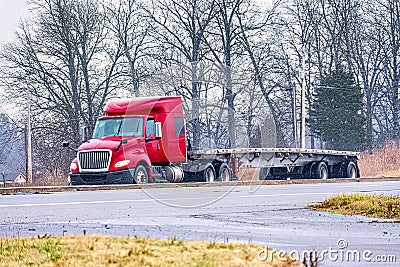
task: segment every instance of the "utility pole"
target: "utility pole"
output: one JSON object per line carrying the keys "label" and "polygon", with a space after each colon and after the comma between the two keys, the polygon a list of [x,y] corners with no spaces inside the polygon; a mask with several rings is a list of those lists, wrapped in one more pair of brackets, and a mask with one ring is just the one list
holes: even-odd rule
{"label": "utility pole", "polygon": [[293,82],[292,98],[293,98],[292,112],[293,120],[293,136],[295,147],[296,148],[298,148],[298,136],[297,123],[297,119],[296,98],[296,86]]}
{"label": "utility pole", "polygon": [[306,85],[305,74],[305,49],[303,46],[302,53],[302,78],[301,97],[301,148],[304,149],[305,149],[306,138],[305,137],[306,133],[305,128],[306,128],[305,117],[305,89]]}
{"label": "utility pole", "polygon": [[26,145],[26,177],[28,185],[33,183],[32,174],[32,150],[31,129],[31,101],[30,96],[31,98],[29,86],[27,86],[27,107],[28,109],[27,114],[26,135],[25,141]]}

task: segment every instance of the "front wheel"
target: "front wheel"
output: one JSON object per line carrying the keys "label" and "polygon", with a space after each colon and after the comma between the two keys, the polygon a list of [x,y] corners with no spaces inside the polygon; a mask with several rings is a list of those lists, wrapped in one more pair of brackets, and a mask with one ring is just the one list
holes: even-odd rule
{"label": "front wheel", "polygon": [[138,165],[135,170],[134,175],[134,179],[137,185],[138,184],[144,184],[148,183],[149,178],[148,176],[148,172],[146,167],[142,165]]}

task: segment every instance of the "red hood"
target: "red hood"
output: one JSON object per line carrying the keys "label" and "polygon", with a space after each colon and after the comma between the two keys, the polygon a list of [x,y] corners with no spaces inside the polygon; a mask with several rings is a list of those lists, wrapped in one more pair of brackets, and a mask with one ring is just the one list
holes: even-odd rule
{"label": "red hood", "polygon": [[[98,139],[91,139],[82,144],[79,148],[78,151],[88,150],[99,149],[108,149],[113,150],[117,147],[118,147],[121,141],[122,137],[118,136],[109,136],[111,137],[106,137]],[[123,144],[121,148],[138,144],[140,140],[141,141],[143,142],[144,137],[128,137],[128,144]]]}

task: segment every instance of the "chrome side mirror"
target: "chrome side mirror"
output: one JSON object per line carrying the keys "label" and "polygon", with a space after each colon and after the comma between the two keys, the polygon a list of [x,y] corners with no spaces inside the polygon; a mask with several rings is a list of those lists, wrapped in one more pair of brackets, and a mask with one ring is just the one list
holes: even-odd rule
{"label": "chrome side mirror", "polygon": [[162,136],[162,129],[161,122],[156,122],[155,125],[155,132],[156,138],[161,138]]}

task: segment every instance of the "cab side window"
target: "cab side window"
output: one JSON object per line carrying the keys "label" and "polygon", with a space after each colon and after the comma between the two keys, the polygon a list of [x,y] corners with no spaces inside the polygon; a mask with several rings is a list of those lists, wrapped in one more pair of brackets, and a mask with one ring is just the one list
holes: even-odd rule
{"label": "cab side window", "polygon": [[155,135],[156,131],[155,133],[155,120],[153,118],[149,118],[146,123],[146,137],[151,137],[149,136]]}
{"label": "cab side window", "polygon": [[181,136],[185,134],[184,122],[183,118],[175,118],[174,121],[175,133],[177,136]]}

